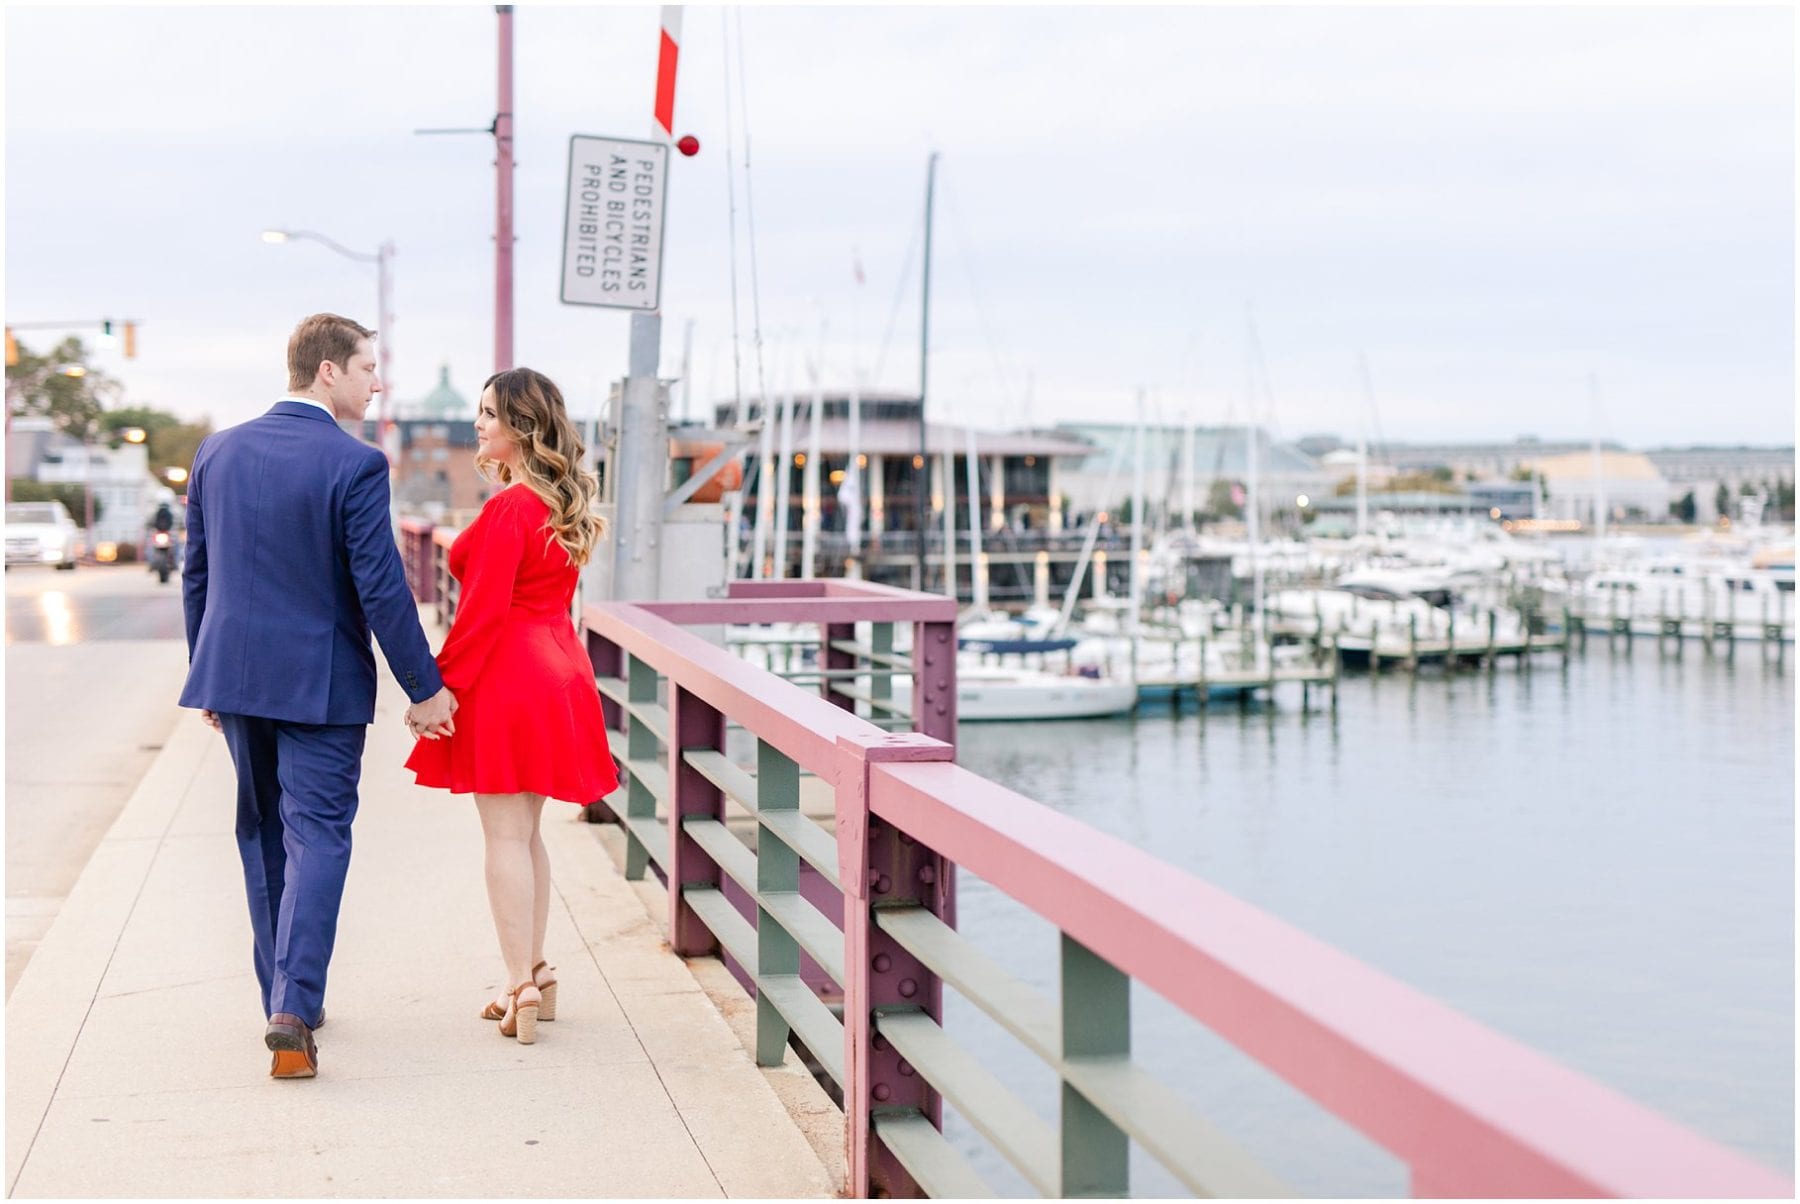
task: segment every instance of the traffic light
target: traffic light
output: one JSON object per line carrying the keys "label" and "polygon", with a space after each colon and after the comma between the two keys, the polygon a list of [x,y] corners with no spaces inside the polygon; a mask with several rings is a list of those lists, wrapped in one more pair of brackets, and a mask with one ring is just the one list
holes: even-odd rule
{"label": "traffic light", "polygon": [[135,359],[135,322],[128,321],[123,324],[123,356],[127,359]]}
{"label": "traffic light", "polygon": [[5,333],[5,361],[7,367],[16,366],[20,360],[19,346],[10,328],[6,328]]}

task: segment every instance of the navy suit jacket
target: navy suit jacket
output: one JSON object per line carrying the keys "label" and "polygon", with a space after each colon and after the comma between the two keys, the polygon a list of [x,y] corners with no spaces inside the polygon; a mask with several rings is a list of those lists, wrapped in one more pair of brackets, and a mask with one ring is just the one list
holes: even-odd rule
{"label": "navy suit jacket", "polygon": [[367,724],[373,721],[377,673],[369,639],[371,626],[394,675],[414,703],[432,697],[442,684],[407,585],[390,524],[388,463],[383,453],[345,433],[324,409],[284,400],[263,416],[209,436],[198,449],[188,485],[188,529],[183,591],[190,666],[180,705],[307,724]]}

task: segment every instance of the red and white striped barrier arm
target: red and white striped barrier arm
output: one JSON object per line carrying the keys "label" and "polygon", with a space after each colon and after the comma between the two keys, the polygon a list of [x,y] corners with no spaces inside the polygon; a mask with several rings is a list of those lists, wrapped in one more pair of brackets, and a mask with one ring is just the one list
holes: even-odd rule
{"label": "red and white striped barrier arm", "polygon": [[657,76],[653,116],[653,136],[666,141],[673,139],[672,129],[676,81],[683,5],[663,5],[661,9],[661,26]]}

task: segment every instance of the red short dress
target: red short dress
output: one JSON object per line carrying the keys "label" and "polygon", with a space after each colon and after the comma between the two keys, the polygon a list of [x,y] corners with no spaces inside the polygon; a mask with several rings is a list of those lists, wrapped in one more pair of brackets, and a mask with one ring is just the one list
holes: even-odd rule
{"label": "red short dress", "polygon": [[580,647],[569,612],[579,572],[550,532],[548,506],[522,482],[491,496],[474,522],[457,537],[448,553],[448,568],[461,585],[454,622],[437,659],[442,678],[457,700],[454,735],[418,742],[406,764],[421,785],[463,793],[537,793],[582,805],[599,800],[618,786],[591,663]]}

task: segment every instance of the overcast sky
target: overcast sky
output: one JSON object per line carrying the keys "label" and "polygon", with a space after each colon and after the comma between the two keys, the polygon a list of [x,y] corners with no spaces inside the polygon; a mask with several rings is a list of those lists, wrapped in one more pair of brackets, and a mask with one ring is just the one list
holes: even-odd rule
{"label": "overcast sky", "polygon": [[[1692,8],[1326,7],[686,8],[675,125],[703,142],[698,158],[676,160],[666,236],[663,373],[679,372],[684,322],[694,319],[694,400],[729,398],[734,380],[725,56],[742,30],[743,94],[734,87],[740,331],[745,391],[754,391],[753,300],[759,305],[771,386],[800,383],[825,319],[829,383],[917,389],[920,238],[927,153],[941,150],[933,284],[932,414],[990,426],[1129,416],[1140,385],[1156,418],[1239,423],[1248,415],[1252,328],[1268,370],[1255,412],[1285,438],[1323,430],[1391,439],[1607,436],[1631,444],[1794,440],[1794,28],[1787,7]],[[9,320],[141,317],[138,359],[101,354],[133,400],[228,424],[258,414],[283,390],[285,339],[299,315],[330,308],[375,324],[375,272],[312,244],[264,245],[265,226],[315,229],[361,251],[396,241],[393,379],[403,400],[429,390],[442,363],[471,398],[492,366],[494,180],[490,137],[416,137],[416,127],[487,126],[495,109],[496,18],[490,5],[397,7],[6,8],[6,311]],[[657,8],[520,6],[516,14],[517,359],[558,379],[578,414],[589,414],[627,363],[628,315],[558,303],[566,140],[573,132],[643,138],[650,123]],[[754,202],[758,291],[750,293],[747,197]],[[1375,403],[1367,401],[1357,362],[1366,354]],[[741,174],[747,124],[753,174]]]}

